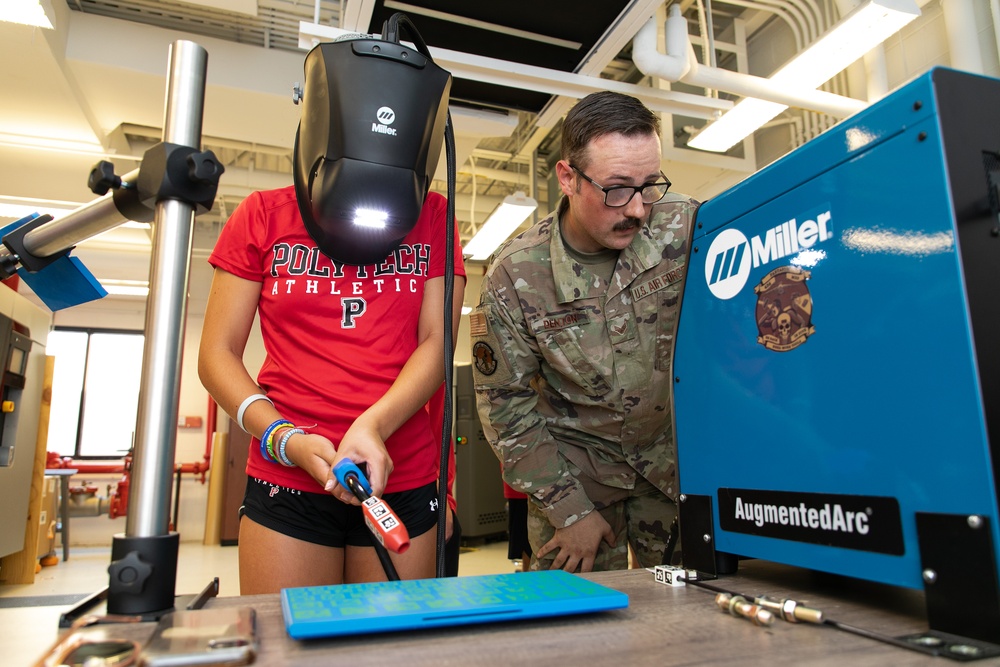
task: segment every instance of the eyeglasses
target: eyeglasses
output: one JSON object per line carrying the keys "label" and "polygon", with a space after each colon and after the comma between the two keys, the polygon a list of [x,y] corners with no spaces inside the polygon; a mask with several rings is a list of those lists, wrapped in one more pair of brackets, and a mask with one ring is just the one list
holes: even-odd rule
{"label": "eyeglasses", "polygon": [[661,171],[661,175],[665,181],[656,183],[649,183],[638,186],[617,185],[605,187],[596,182],[575,165],[570,164],[570,167],[578,173],[585,179],[603,192],[605,205],[611,207],[621,207],[627,205],[638,191],[643,204],[653,204],[660,200],[666,193],[672,184]]}

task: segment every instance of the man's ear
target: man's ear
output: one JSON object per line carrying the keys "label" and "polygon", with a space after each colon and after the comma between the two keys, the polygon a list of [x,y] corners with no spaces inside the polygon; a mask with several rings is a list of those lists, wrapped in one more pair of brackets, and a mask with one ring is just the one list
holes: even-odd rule
{"label": "man's ear", "polygon": [[559,160],[556,164],[556,173],[560,188],[564,195],[571,195],[576,194],[576,185],[575,172],[566,160]]}

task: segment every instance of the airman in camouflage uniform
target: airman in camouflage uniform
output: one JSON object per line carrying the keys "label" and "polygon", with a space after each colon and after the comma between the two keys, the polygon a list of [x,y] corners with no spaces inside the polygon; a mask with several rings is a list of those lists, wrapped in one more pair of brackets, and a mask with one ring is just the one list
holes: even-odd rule
{"label": "airman in camouflage uniform", "polygon": [[478,408],[486,436],[502,463],[505,482],[529,496],[529,534],[536,557],[532,568],[590,569],[583,559],[566,563],[541,548],[562,529],[573,525],[597,509],[607,522],[613,539],[602,539],[593,558],[593,570],[627,568],[627,543],[643,567],[662,563],[676,511],[677,480],[672,411],[672,352],[686,265],[689,229],[698,202],[682,195],[668,194],[656,204],[635,211],[649,210],[648,218],[618,255],[609,279],[594,274],[566,242],[565,217],[573,203],[568,192],[556,211],[508,243],[497,253],[482,283],[481,301],[471,319],[473,362]]}

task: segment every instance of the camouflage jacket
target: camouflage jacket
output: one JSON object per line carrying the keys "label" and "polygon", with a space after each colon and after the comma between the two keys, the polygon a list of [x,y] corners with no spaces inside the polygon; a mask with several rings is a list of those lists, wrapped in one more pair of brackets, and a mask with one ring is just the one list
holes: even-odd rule
{"label": "camouflage jacket", "polygon": [[593,510],[594,506],[569,464],[603,485],[631,489],[639,473],[671,497],[676,497],[676,464],[672,412],[672,352],[687,261],[689,231],[697,203],[683,195],[670,194],[652,208],[648,222],[619,257],[610,285],[567,254],[555,212],[506,244],[496,255],[483,281],[480,303],[471,317],[472,355],[478,409],[486,437],[502,462],[504,479],[511,487],[530,495],[556,528],[567,527]]}

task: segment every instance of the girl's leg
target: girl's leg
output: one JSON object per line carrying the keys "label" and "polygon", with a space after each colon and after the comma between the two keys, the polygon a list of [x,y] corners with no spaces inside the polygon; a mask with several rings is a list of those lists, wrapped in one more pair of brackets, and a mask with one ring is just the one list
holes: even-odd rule
{"label": "girl's leg", "polygon": [[265,527],[243,515],[240,522],[238,554],[239,558],[240,591],[241,595],[277,593],[281,588],[337,584],[344,582],[344,549],[319,545],[289,537]]}

